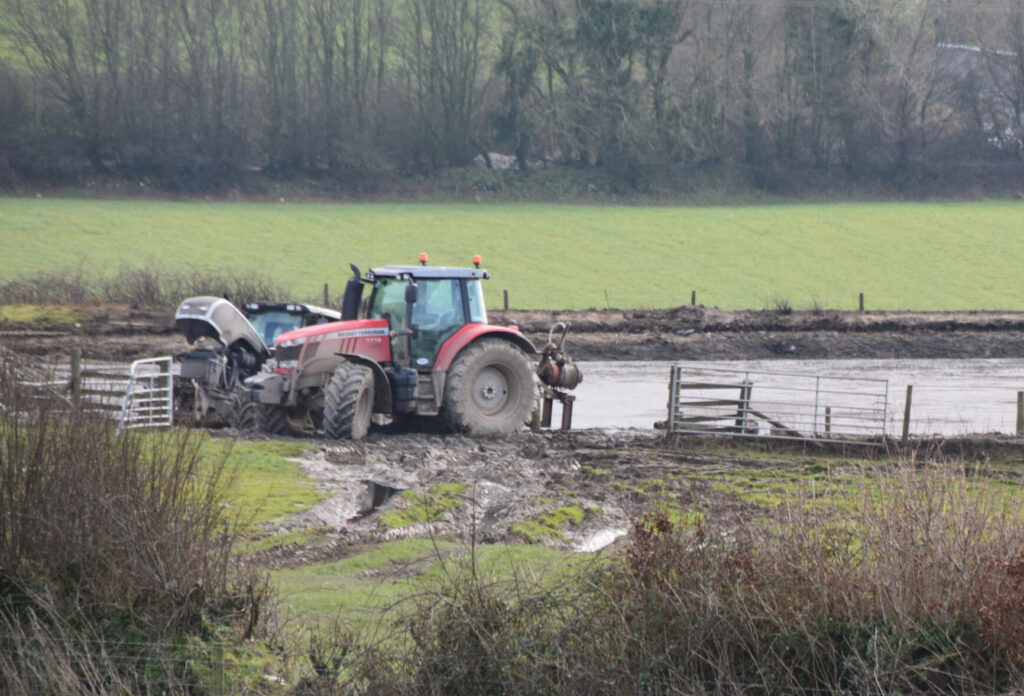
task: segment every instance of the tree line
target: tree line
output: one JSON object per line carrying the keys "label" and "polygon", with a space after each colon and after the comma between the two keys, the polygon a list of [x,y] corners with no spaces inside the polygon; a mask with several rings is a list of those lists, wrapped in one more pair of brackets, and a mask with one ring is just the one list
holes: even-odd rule
{"label": "tree line", "polygon": [[399,173],[430,173],[492,151],[513,154],[520,170],[553,164],[603,168],[633,184],[651,169],[679,164],[738,163],[770,171],[795,168],[861,177],[907,177],[969,161],[1020,161],[1024,114],[1024,4],[1015,0],[607,0],[0,0],[0,181],[55,180],[91,174],[170,181],[202,190],[256,171],[280,177],[325,177],[355,189]]}

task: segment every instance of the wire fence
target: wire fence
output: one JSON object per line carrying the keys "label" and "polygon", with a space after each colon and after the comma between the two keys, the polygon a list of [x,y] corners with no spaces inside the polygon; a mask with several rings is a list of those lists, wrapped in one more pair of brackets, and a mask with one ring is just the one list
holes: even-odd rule
{"label": "wire fence", "polygon": [[753,371],[710,367],[698,364],[672,366],[670,373],[670,389],[667,426],[670,433],[704,434],[710,432],[738,437],[765,437],[788,440],[816,440],[824,442],[869,441],[881,444],[886,434],[886,419],[888,403],[888,383],[884,380],[832,377],[800,373]]}

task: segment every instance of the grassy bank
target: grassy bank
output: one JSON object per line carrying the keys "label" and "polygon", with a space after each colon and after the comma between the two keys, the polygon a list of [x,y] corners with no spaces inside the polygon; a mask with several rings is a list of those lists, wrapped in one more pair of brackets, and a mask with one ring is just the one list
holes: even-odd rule
{"label": "grassy bank", "polygon": [[[551,552],[547,581],[528,576],[531,559],[521,548],[481,547],[459,559],[451,542],[401,541],[338,561],[274,573],[284,606],[321,620],[339,616],[349,631],[317,634],[318,653],[338,656],[333,669],[320,671],[318,693],[583,694],[650,693],[1006,693],[1024,685],[1023,542],[1019,496],[1019,452],[1006,450],[984,467],[922,451],[908,456],[852,460],[842,456],[766,453],[782,469],[738,467],[732,476],[709,475],[726,499],[754,504],[760,512],[742,523],[721,525],[730,506],[682,515],[670,505],[636,520],[626,546],[594,563],[580,556],[567,567]],[[760,451],[730,448],[728,456],[762,461]]]}
{"label": "grassy bank", "polygon": [[728,309],[772,307],[782,300],[795,308],[855,309],[862,291],[868,309],[960,310],[977,309],[1024,309],[1024,283],[1017,272],[1024,258],[1024,242],[1018,233],[1024,203],[1014,201],[973,203],[850,203],[720,207],[650,207],[487,204],[392,204],[159,202],[0,198],[0,234],[5,252],[0,259],[0,282],[53,270],[111,274],[123,266],[145,266],[166,271],[230,269],[237,277],[249,270],[268,273],[298,299],[322,299],[323,283],[330,283],[333,295],[341,292],[350,260],[363,268],[390,263],[412,263],[426,250],[434,265],[465,265],[479,252],[493,277],[487,288],[491,308],[499,306],[506,288],[514,308],[659,308],[689,303],[694,290],[699,303]]}

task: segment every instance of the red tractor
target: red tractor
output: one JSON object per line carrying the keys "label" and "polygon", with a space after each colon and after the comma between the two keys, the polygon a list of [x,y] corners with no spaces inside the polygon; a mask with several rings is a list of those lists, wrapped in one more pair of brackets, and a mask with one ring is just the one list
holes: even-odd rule
{"label": "red tractor", "polygon": [[[529,356],[538,352],[517,327],[488,325],[481,282],[490,276],[474,258],[476,268],[456,268],[421,266],[387,266],[373,269],[362,278],[356,265],[346,287],[340,321],[302,328],[277,336],[273,367],[245,381],[250,402],[240,412],[239,427],[279,434],[297,434],[310,429],[321,429],[328,438],[362,438],[373,421],[384,422],[409,416],[441,416],[453,430],[474,434],[510,432],[528,421],[537,404],[537,380]],[[580,372],[560,352],[543,361],[542,378],[553,386],[571,390],[581,379]],[[364,284],[373,288],[359,319]]]}

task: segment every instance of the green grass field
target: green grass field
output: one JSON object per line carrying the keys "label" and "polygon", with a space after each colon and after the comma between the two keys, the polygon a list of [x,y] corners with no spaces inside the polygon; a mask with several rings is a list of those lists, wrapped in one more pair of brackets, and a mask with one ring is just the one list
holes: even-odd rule
{"label": "green grass field", "polygon": [[1024,202],[799,204],[727,207],[647,207],[516,204],[258,203],[109,201],[33,198],[0,198],[0,282],[48,270],[80,269],[112,272],[123,265],[173,270],[226,268],[255,270],[292,289],[295,299],[318,300],[327,281],[333,295],[341,293],[350,261],[365,269],[388,263],[414,263],[423,250],[435,265],[466,265],[479,252],[493,277],[486,287],[490,308],[501,306],[503,289],[508,289],[512,308],[660,308],[688,304],[694,289],[701,304],[729,309],[774,307],[782,299],[795,308],[854,309],[863,291],[867,309],[1024,309],[1024,234]]}

